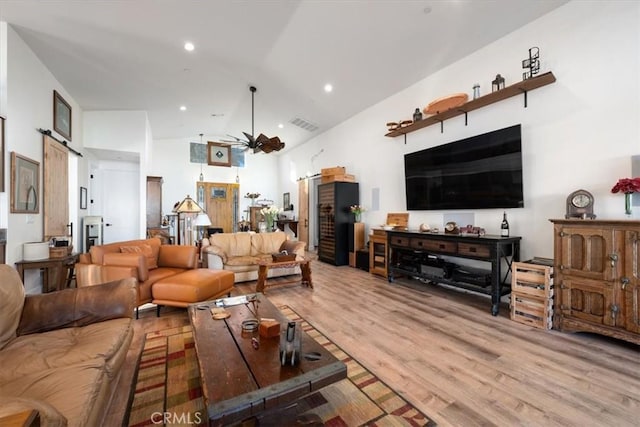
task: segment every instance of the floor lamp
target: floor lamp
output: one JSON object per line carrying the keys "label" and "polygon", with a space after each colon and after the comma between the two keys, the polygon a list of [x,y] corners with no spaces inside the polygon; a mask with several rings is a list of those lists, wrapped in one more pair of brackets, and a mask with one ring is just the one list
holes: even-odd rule
{"label": "floor lamp", "polygon": [[[183,245],[190,244],[187,239],[193,239],[192,218],[193,214],[201,213],[203,210],[188,194],[187,197],[175,207],[173,211],[177,214],[178,232],[178,244]],[[180,223],[180,219],[181,215],[184,215],[184,222],[185,220],[184,230],[181,230]]]}

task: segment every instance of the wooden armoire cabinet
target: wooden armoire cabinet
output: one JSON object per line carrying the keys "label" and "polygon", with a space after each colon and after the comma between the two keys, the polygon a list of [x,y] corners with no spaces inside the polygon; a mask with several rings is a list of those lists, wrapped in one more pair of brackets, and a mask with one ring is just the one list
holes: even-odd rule
{"label": "wooden armoire cabinet", "polygon": [[350,206],[359,204],[359,183],[347,182],[332,182],[318,185],[318,259],[336,265],[347,265],[349,261],[349,228],[353,221],[354,217],[350,210]]}
{"label": "wooden armoire cabinet", "polygon": [[156,176],[147,176],[146,189],[146,222],[147,228],[157,228],[161,227],[162,219],[162,185],[163,181],[162,177]]}
{"label": "wooden armoire cabinet", "polygon": [[554,263],[556,291],[554,305],[554,327],[564,331],[585,331],[606,335],[640,344],[640,221],[626,220],[560,220],[551,220],[554,224]]}

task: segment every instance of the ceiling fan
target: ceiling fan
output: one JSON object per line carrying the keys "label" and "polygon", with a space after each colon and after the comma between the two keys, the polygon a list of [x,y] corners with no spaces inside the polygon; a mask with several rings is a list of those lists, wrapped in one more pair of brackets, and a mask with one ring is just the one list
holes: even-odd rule
{"label": "ceiling fan", "polygon": [[231,135],[227,135],[233,139],[233,141],[229,140],[223,140],[223,142],[229,142],[235,145],[244,145],[246,150],[252,149],[254,153],[260,152],[261,151],[267,153],[275,151],[279,151],[285,147],[285,143],[281,142],[280,138],[276,136],[271,138],[261,133],[256,139],[254,136],[254,95],[257,90],[255,86],[250,86],[249,89],[251,93],[252,105],[252,130],[251,134],[244,132],[243,133],[247,139],[245,140]]}

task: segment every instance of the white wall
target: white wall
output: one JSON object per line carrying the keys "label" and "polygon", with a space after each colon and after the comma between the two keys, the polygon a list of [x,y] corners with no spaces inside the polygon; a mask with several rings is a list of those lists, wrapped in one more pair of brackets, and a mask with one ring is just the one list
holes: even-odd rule
{"label": "white wall", "polygon": [[84,146],[88,148],[123,152],[126,153],[143,153],[146,147],[147,141],[147,113],[144,111],[86,111],[83,116],[84,124]]}
{"label": "white wall", "polygon": [[[84,126],[84,146],[91,150],[101,150],[111,156],[121,152],[125,160],[113,162],[109,161],[107,167],[112,169],[114,165],[121,164],[120,170],[124,172],[130,170],[130,162],[136,163],[138,172],[138,187],[137,194],[146,194],[146,180],[147,172],[150,167],[150,154],[152,147],[152,138],[147,113],[143,111],[88,111],[83,114]],[[131,239],[145,237],[146,223],[146,197],[139,197],[137,209],[130,210],[131,217],[137,218],[138,225],[135,234],[127,237]],[[106,191],[122,191],[122,188],[114,188],[107,183],[102,183],[103,188],[97,189],[90,187],[89,191],[91,195],[102,194]],[[99,208],[91,211],[91,215],[103,215]],[[95,168],[100,169],[100,163]]]}
{"label": "white wall", "polygon": [[[404,154],[519,123],[522,123],[525,209],[507,209],[512,235],[523,236],[521,256],[524,260],[534,256],[553,257],[552,226],[548,218],[564,218],[566,197],[572,191],[582,188],[594,193],[597,218],[623,218],[623,197],[609,192],[619,178],[631,176],[631,156],[640,153],[640,73],[640,3],[623,1],[597,2],[574,1],[560,8],[364,111],[338,126],[280,157],[280,181],[284,190],[291,176],[301,176],[308,170],[316,174],[322,167],[343,166],[360,181],[360,201],[366,208],[371,206],[373,189],[380,188],[380,210],[364,212],[363,219],[369,227],[384,223],[387,212],[405,211]],[[422,108],[432,100],[456,92],[472,93],[472,85],[479,81],[483,95],[491,90],[491,80],[500,72],[509,85],[521,79],[521,60],[526,58],[531,46],[539,46],[541,55],[541,73],[552,70],[558,82],[529,93],[528,108],[523,108],[523,97],[515,97],[469,113],[467,127],[462,116],[446,121],[442,135],[437,125],[409,134],[406,146],[402,137],[386,138],[386,122],[409,118],[416,107]],[[475,225],[484,227],[489,234],[498,234],[502,209],[475,210]],[[422,222],[442,228],[444,211],[410,211],[410,227],[417,228]],[[324,149],[312,166],[310,157]],[[297,204],[297,191],[292,191],[292,201]]]}
{"label": "white wall", "polygon": [[[152,176],[159,176],[163,177],[162,198],[162,214],[170,214],[175,203],[182,201],[188,194],[196,200],[196,183],[199,178],[201,167],[200,163],[190,163],[190,142],[200,143],[200,136],[189,139],[168,139],[154,140],[152,156],[153,162],[148,174]],[[205,181],[213,182],[236,183],[236,173],[239,177],[240,189],[240,204],[241,215],[247,215],[243,212],[250,204],[250,200],[243,197],[247,192],[257,192],[261,194],[261,198],[273,199],[277,206],[282,207],[282,193],[278,179],[278,159],[276,155],[260,153],[255,154],[247,152],[245,156],[245,167],[227,167],[202,165],[202,169]],[[208,141],[205,135],[203,143]]]}
{"label": "white wall", "polygon": [[[7,36],[6,59],[7,74],[6,79],[6,92],[5,169],[5,196],[2,200],[2,209],[7,212],[7,264],[12,265],[23,258],[22,243],[43,240],[43,225],[42,202],[38,214],[33,215],[9,213],[10,169],[10,153],[14,151],[40,163],[40,202],[42,198],[43,136],[35,129],[40,128],[53,130],[53,91],[57,90],[72,107],[72,141],[70,146],[79,151],[82,146],[82,131],[81,110],[78,105],[11,27],[8,26]],[[38,272],[32,269],[25,274],[25,285],[28,293],[40,292],[40,284]],[[77,192],[80,184],[86,186],[86,180],[78,180],[77,176],[70,176],[70,191]],[[72,165],[71,174],[76,170],[86,170],[84,158],[77,158],[77,167]],[[74,203],[70,217],[77,218],[78,205]]]}

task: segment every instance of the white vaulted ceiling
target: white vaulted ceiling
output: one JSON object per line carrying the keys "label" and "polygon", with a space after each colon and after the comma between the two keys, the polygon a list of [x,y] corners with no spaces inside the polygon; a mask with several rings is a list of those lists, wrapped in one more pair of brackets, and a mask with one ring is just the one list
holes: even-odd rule
{"label": "white vaulted ceiling", "polygon": [[[404,0],[354,1],[94,0],[0,0],[0,19],[10,24],[84,110],[147,110],[154,139],[175,138],[194,138],[202,132],[208,139],[251,132],[251,98],[248,86],[252,84],[258,87],[255,97],[255,132],[279,137],[290,147],[299,144],[563,4],[565,0],[466,0],[432,1]],[[296,117],[318,126],[316,131],[310,132],[290,123]],[[194,42],[195,50],[187,53],[182,46],[187,41]],[[328,94],[322,89],[326,82],[333,83],[334,91]],[[178,111],[181,105],[188,106],[185,112]]]}

